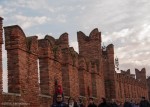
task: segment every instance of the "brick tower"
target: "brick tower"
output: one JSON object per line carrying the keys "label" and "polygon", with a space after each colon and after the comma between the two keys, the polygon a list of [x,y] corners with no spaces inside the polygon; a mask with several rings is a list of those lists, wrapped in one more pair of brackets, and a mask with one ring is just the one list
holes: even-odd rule
{"label": "brick tower", "polygon": [[141,71],[137,69],[135,69],[136,79],[140,82],[142,83],[143,87],[141,87],[147,89],[143,91],[142,96],[146,96],[144,97],[148,98],[148,94],[147,96],[148,90],[148,85],[150,85],[146,82],[149,82],[147,80],[149,79],[146,79],[146,69],[144,68],[142,68]]}
{"label": "brick tower", "polygon": [[140,72],[138,69],[135,69],[136,76],[136,80],[137,79],[146,85],[146,71],[144,67]]}
{"label": "brick tower", "polygon": [[109,100],[113,98],[116,98],[116,86],[115,79],[115,75],[116,71],[115,73],[114,58],[114,48],[113,44],[111,44],[107,46],[105,51],[103,51],[103,60],[104,72],[105,84],[106,98],[110,99]]}
{"label": "brick tower", "polygon": [[89,77],[90,77],[92,86],[88,86],[87,88],[89,87],[91,91],[91,95],[90,96],[96,97],[98,98],[103,97],[105,96],[104,83],[103,73],[102,58],[101,40],[101,32],[99,32],[97,28],[95,29],[91,32],[89,36],[87,36],[82,32],[81,31],[77,33],[78,40],[79,46],[79,54],[84,57],[86,58],[88,69],[89,72],[91,73]]}
{"label": "brick tower", "polygon": [[38,52],[37,48],[38,46],[37,37],[35,36],[30,37],[26,37],[22,29],[17,25],[12,25],[14,26],[10,26],[4,27],[5,35],[5,47],[7,51],[8,65],[8,91],[9,93],[13,93],[21,95],[22,99],[23,102],[28,103],[33,107],[38,107],[39,103],[38,98],[39,93],[38,76],[38,69],[37,64]]}

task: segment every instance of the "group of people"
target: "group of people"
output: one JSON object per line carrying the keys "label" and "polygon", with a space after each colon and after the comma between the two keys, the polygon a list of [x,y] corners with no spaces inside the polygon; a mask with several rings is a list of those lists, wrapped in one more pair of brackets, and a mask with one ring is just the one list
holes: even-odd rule
{"label": "group of people", "polygon": [[55,103],[54,101],[51,107],[85,107],[83,104],[81,99],[79,99],[79,102],[77,102],[71,97],[69,98],[67,102],[65,102],[62,94],[57,94],[56,99]]}
{"label": "group of people", "polygon": [[[106,101],[106,99],[105,98],[101,98],[100,103],[98,106],[99,107],[150,107],[150,105],[149,101],[144,98],[146,97],[142,97],[140,103],[137,103],[132,100],[130,101],[127,97],[124,103],[116,102],[113,98],[110,102]],[[90,103],[88,106],[89,107],[97,107],[96,103],[95,105],[93,99],[94,98],[91,98]]]}
{"label": "group of people", "polygon": [[[150,107],[150,105],[149,101],[144,98],[146,97],[142,97],[140,103],[137,103],[132,100],[130,100],[127,98],[124,103],[122,103],[116,102],[113,98],[112,100],[108,102],[105,98],[101,98],[99,103],[98,105],[96,104],[95,103],[93,98],[91,97],[90,97],[88,102],[88,106],[87,107]],[[75,99],[71,98],[73,97],[68,98],[68,101],[64,101],[64,96],[60,85],[58,88],[59,89],[57,89],[53,99],[54,100],[52,105],[50,106],[53,107],[86,107],[83,103],[82,100],[82,99],[77,100],[79,101],[75,101]]]}
{"label": "group of people", "polygon": [[[123,104],[119,103],[117,103],[113,98],[111,102],[106,101],[106,100],[105,98],[101,98],[100,102],[97,106],[97,103],[96,105],[93,98],[89,98],[88,105],[87,107],[150,107],[150,103],[144,98],[146,97],[142,97],[140,102],[139,104],[132,101],[133,100],[129,101],[129,99],[126,99],[126,100]],[[54,101],[51,107],[86,107],[83,103],[81,99],[80,99],[77,101],[75,101],[71,96],[66,103],[66,100],[65,102],[62,94],[61,94],[57,94],[56,99],[55,103]]]}

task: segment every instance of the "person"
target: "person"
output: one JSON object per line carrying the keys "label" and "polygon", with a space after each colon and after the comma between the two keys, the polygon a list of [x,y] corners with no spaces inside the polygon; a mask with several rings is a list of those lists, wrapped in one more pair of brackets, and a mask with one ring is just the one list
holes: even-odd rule
{"label": "person", "polygon": [[135,101],[131,99],[130,104],[131,102],[132,107],[135,107]]}
{"label": "person", "polygon": [[146,97],[142,97],[140,103],[140,107],[150,107],[150,103],[144,98]]}
{"label": "person", "polygon": [[78,107],[78,105],[76,101],[71,97],[68,99],[68,107]]}
{"label": "person", "polygon": [[88,107],[97,107],[97,106],[94,102],[94,100],[91,96],[89,99],[89,103]]}
{"label": "person", "polygon": [[101,98],[100,103],[98,106],[99,107],[109,107],[111,106],[107,103],[105,98]]}
{"label": "person", "polygon": [[59,94],[63,94],[63,91],[61,85],[57,85],[56,93]]}
{"label": "person", "polygon": [[117,102],[116,104],[115,99],[112,99],[110,105],[110,107],[118,107]]}
{"label": "person", "polygon": [[139,104],[137,103],[135,103],[134,107],[139,107]]}
{"label": "person", "polygon": [[57,94],[56,97],[56,102],[52,102],[54,103],[50,106],[53,107],[67,107],[67,104],[63,102],[63,98],[62,94]]}
{"label": "person", "polygon": [[79,98],[78,105],[80,107],[84,107],[84,106],[83,102],[81,98]]}
{"label": "person", "polygon": [[56,101],[56,96],[58,95],[62,95],[62,99],[64,102],[64,97],[63,90],[61,86],[62,85],[56,85],[55,90],[55,92],[53,98],[53,103],[57,102]]}
{"label": "person", "polygon": [[124,103],[123,107],[132,107],[132,105],[127,97]]}

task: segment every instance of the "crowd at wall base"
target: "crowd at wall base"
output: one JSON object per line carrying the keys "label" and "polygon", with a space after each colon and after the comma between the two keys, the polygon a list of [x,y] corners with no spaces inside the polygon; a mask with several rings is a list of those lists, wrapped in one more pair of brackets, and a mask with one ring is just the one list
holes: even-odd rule
{"label": "crowd at wall base", "polygon": [[[79,54],[71,47],[69,47],[68,33],[65,33],[60,36],[58,40],[49,35],[45,35],[44,39],[40,39],[36,36],[27,37],[21,28],[17,25],[3,27],[3,18],[0,17],[0,102],[1,106],[6,107],[49,107],[53,102],[54,98],[54,94],[57,86],[62,86],[63,90],[64,100],[66,100],[71,96],[78,100],[78,98],[82,99],[84,104],[88,106],[89,97],[93,98],[96,104],[98,104],[101,97],[109,99],[107,100],[115,99],[120,102],[124,102],[125,98],[129,98],[135,100],[133,101],[139,102],[142,95],[148,100],[148,87],[147,82],[150,82],[146,78],[146,71],[144,67],[142,70],[135,69],[136,79],[134,74],[130,74],[130,70],[125,71],[121,71],[121,73],[116,73],[115,69],[114,58],[114,49],[113,44],[108,45],[105,49],[102,48],[101,43],[102,42],[101,33],[96,28],[91,32],[89,36],[87,36],[81,31],[77,32],[77,36],[79,45]],[[5,45],[5,49],[7,52],[8,89],[8,93],[4,93],[2,89],[2,73],[4,72],[2,66],[2,45]],[[4,35],[5,41],[3,41],[3,31]]]}
{"label": "crowd at wall base", "polygon": [[56,102],[54,102],[51,106],[51,107],[150,107],[150,103],[149,101],[144,98],[146,97],[141,97],[141,101],[139,103],[134,101],[127,98],[126,98],[125,102],[121,103],[120,102],[116,102],[115,99],[110,100],[112,101],[108,101],[104,98],[101,98],[98,104],[95,104],[94,100],[93,98],[89,98],[88,103],[88,105],[87,106],[85,105],[84,104],[80,98],[78,101],[77,101],[71,97],[67,100],[69,101],[64,102],[63,99],[63,98],[62,94],[57,94],[56,98]]}

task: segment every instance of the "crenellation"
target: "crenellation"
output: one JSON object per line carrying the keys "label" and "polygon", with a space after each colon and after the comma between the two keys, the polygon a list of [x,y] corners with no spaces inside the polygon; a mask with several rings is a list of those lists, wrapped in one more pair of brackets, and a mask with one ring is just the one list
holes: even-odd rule
{"label": "crenellation", "polygon": [[52,47],[53,46],[54,46],[56,41],[55,38],[49,35],[46,35],[44,39],[48,40]]}
{"label": "crenellation", "polygon": [[[3,30],[2,25],[2,19],[0,16],[0,80],[0,103],[4,102],[4,101],[21,103],[28,104],[28,107],[43,107],[51,105],[58,85],[62,86],[64,95],[66,100],[71,96],[77,99],[82,97],[86,106],[88,103],[87,99],[90,97],[94,98],[96,103],[98,103],[101,97],[105,97],[109,100],[111,99],[115,99],[122,102],[125,101],[125,98],[131,98],[137,101],[139,97],[144,96],[148,99],[148,88],[146,85],[146,69],[144,68],[140,71],[137,69],[135,69],[136,75],[136,80],[134,77],[135,75],[130,73],[130,68],[126,71],[121,70],[121,73],[117,73],[115,70],[114,57],[114,45],[110,44],[106,47],[106,51],[102,50],[101,43],[101,32],[96,28],[87,36],[82,32],[77,32],[77,36],[79,44],[79,53],[76,52],[73,47],[69,47],[68,33],[63,33],[57,40],[51,36],[47,35],[42,39],[40,39],[36,36],[27,37],[21,28],[17,25],[4,27],[4,31],[5,43],[7,53],[8,63],[8,93],[2,95],[2,42],[2,34]],[[150,82],[148,77],[147,82],[148,83]]]}
{"label": "crenellation", "polygon": [[61,47],[61,49],[65,48],[69,48],[69,42],[68,37],[68,33],[64,33],[59,37],[58,41],[59,39],[59,44]]}
{"label": "crenellation", "polygon": [[26,47],[27,49],[26,44],[26,37],[23,31],[18,25],[13,25],[15,26],[10,26],[4,27],[5,39],[5,46],[7,50],[9,49],[13,49],[18,48],[26,51]]}
{"label": "crenellation", "polygon": [[145,68],[142,68],[141,71],[137,69],[135,69],[136,77],[136,79],[144,83],[146,83],[146,72]]}
{"label": "crenellation", "polygon": [[77,37],[79,42],[82,41],[80,42],[84,41],[82,40],[89,41],[89,37],[85,35],[82,31],[78,31],[80,32],[77,32]]}
{"label": "crenellation", "polygon": [[39,58],[44,58],[48,57],[52,59],[54,59],[53,51],[52,50],[52,46],[49,42],[49,41],[45,39],[41,39],[39,40],[38,41],[38,49],[39,53],[37,54],[39,54]]}
{"label": "crenellation", "polygon": [[98,31],[98,28],[94,28],[96,29],[93,29],[89,35],[89,37],[90,39],[96,41],[94,40],[99,40],[97,41],[101,42],[101,32]]}
{"label": "crenellation", "polygon": [[107,50],[107,54],[114,54],[114,45],[113,44],[109,44],[106,48]]}
{"label": "crenellation", "polygon": [[128,76],[131,76],[130,69],[126,70],[128,71],[122,70],[121,69],[121,73]]}
{"label": "crenellation", "polygon": [[26,38],[27,44],[27,51],[31,53],[39,55],[37,54],[38,52],[38,37],[36,36],[31,36]]}

